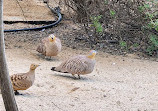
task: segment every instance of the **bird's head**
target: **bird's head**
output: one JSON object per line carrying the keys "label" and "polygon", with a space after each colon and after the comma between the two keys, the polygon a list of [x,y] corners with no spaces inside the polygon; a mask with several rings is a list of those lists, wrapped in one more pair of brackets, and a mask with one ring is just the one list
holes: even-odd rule
{"label": "bird's head", "polygon": [[30,68],[31,70],[35,70],[38,66],[41,66],[36,64],[31,64]]}
{"label": "bird's head", "polygon": [[91,50],[88,56],[88,58],[93,59],[94,59],[97,52],[95,50]]}
{"label": "bird's head", "polygon": [[49,36],[49,40],[50,42],[54,42],[56,39],[56,37],[52,34],[50,35]]}

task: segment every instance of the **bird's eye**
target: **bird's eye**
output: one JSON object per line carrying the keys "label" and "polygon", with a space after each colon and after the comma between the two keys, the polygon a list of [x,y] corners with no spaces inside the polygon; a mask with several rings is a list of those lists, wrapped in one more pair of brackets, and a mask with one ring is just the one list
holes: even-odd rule
{"label": "bird's eye", "polygon": [[52,37],[52,41],[54,38],[55,37]]}

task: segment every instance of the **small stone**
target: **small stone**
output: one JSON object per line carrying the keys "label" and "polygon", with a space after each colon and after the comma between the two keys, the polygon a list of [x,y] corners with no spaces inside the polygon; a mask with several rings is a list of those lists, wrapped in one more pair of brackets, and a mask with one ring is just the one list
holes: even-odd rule
{"label": "small stone", "polygon": [[108,97],[105,95],[103,95],[103,97]]}
{"label": "small stone", "polygon": [[119,105],[122,103],[119,101],[115,102]]}

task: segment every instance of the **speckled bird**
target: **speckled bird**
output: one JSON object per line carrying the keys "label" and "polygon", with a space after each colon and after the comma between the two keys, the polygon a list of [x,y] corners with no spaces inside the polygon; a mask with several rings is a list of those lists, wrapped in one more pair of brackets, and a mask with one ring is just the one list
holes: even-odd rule
{"label": "speckled bird", "polygon": [[56,67],[52,67],[51,70],[54,71],[65,73],[70,73],[74,76],[76,73],[78,76],[80,80],[80,75],[83,75],[91,73],[93,70],[96,62],[95,59],[96,52],[95,50],[91,50],[89,54],[90,55],[81,55],[75,56],[66,60],[60,64],[60,65]]}
{"label": "speckled bird", "polygon": [[15,92],[15,95],[19,95],[20,93],[19,94],[18,90],[25,90],[29,88],[33,85],[35,78],[35,69],[40,65],[32,64],[31,63],[30,70],[26,73],[20,73],[11,75],[10,79],[11,78],[12,85]]}
{"label": "speckled bird", "polygon": [[57,56],[59,53],[60,51],[61,53],[61,47],[62,47],[60,39],[56,37],[52,34],[50,35],[49,36],[49,37],[42,39],[42,41],[37,48],[36,51],[44,55],[45,56],[49,56],[49,57],[53,56]]}

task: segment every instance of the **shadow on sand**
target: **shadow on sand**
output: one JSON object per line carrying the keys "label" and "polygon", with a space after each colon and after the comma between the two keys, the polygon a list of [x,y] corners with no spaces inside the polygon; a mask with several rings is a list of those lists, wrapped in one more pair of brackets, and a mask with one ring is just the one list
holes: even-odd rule
{"label": "shadow on sand", "polygon": [[58,61],[60,60],[56,57],[52,57],[44,56],[44,55],[37,53],[39,54],[35,54],[37,55],[39,59],[50,61]]}
{"label": "shadow on sand", "polygon": [[[80,76],[80,80],[76,74],[75,77],[70,74],[66,75],[65,74],[57,74],[57,73],[53,74],[53,76],[60,77],[60,78],[65,78],[70,80],[78,80],[78,81],[84,81],[87,82],[89,81],[91,82],[94,81],[91,78],[87,78],[87,77]],[[52,75],[52,74],[51,75]]]}

